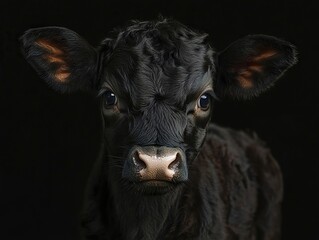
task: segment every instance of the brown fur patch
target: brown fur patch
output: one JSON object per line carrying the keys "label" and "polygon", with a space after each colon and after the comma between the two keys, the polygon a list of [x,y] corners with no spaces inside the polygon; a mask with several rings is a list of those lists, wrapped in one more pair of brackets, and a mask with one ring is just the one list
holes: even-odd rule
{"label": "brown fur patch", "polygon": [[265,51],[261,54],[251,59],[245,69],[239,72],[237,79],[241,87],[247,89],[254,87],[253,79],[252,77],[253,73],[260,73],[264,70],[263,69],[262,61],[266,60],[271,57],[275,56],[278,53],[273,50],[269,50]]}
{"label": "brown fur patch", "polygon": [[57,55],[63,55],[64,53],[63,51],[54,44],[47,40],[41,39],[40,39],[36,41],[36,45],[37,43],[40,47],[44,48],[52,54]]}
{"label": "brown fur patch", "polygon": [[57,69],[54,75],[55,80],[61,82],[66,82],[71,73],[70,72],[68,68],[67,64],[64,58],[65,58],[65,54],[59,47],[47,40],[41,39],[40,39],[36,41],[36,44],[45,49],[48,53],[49,54],[44,55],[44,59],[50,63],[53,63],[58,65]]}
{"label": "brown fur patch", "polygon": [[65,64],[65,62],[62,58],[52,55],[54,56],[50,55],[47,55],[45,56],[50,63],[56,63]]}
{"label": "brown fur patch", "polygon": [[65,82],[70,75],[71,73],[67,70],[69,69],[65,69],[62,67],[58,69],[55,73],[55,77],[58,81],[63,82]]}
{"label": "brown fur patch", "polygon": [[245,71],[240,72],[238,77],[237,78],[238,81],[241,87],[246,89],[251,88],[254,86],[252,78],[252,71],[247,70],[243,70]]}
{"label": "brown fur patch", "polygon": [[258,72],[262,72],[263,68],[263,66],[256,64],[252,64],[250,65],[249,65],[248,69],[251,71]]}
{"label": "brown fur patch", "polygon": [[252,62],[260,62],[277,54],[277,52],[273,50],[268,50],[259,55],[253,58]]}

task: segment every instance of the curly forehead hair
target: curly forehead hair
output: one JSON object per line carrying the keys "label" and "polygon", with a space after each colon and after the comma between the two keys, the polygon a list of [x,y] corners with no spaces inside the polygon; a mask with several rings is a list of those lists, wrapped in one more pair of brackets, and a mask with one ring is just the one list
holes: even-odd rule
{"label": "curly forehead hair", "polygon": [[201,56],[207,56],[206,59],[211,68],[213,51],[212,50],[206,41],[208,34],[196,31],[176,21],[169,19],[158,19],[160,20],[148,21],[139,21],[133,20],[123,27],[115,29],[110,35],[110,38],[106,38],[102,43],[101,48],[104,49],[113,50],[116,48],[133,48],[141,50],[144,55],[151,58],[152,62],[162,65],[168,60],[173,60],[168,62],[176,67],[191,64],[196,61],[195,56],[197,59]]}

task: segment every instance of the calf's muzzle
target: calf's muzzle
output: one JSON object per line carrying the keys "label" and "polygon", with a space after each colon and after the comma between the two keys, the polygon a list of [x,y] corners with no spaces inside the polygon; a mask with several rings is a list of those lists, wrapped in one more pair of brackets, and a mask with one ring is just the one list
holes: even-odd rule
{"label": "calf's muzzle", "polygon": [[136,173],[137,179],[135,180],[142,181],[180,181],[187,180],[187,176],[186,159],[184,152],[179,148],[175,148],[163,146],[148,146],[144,147],[140,146],[136,146],[132,148],[128,161],[127,167],[126,171],[132,171]]}

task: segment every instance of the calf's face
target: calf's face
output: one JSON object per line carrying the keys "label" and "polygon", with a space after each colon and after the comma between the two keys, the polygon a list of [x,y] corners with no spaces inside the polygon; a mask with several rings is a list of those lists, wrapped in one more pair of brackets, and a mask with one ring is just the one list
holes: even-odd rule
{"label": "calf's face", "polygon": [[222,52],[215,54],[206,41],[206,35],[197,33],[174,21],[164,21],[160,22],[143,22],[135,23],[119,32],[113,37],[104,40],[99,48],[95,49],[74,32],[64,28],[54,27],[40,28],[28,30],[21,38],[23,52],[26,58],[44,80],[57,90],[63,92],[68,92],[80,89],[88,89],[95,92],[101,100],[101,111],[103,118],[103,137],[106,151],[109,176],[122,184],[130,186],[130,190],[146,193],[164,193],[172,189],[180,183],[188,180],[188,166],[196,164],[196,157],[205,138],[206,128],[210,120],[214,101],[218,98],[228,97],[242,99],[250,98],[257,95],[269,87],[291,66],[296,62],[296,52],[291,44],[273,37],[262,35],[250,35],[235,42]]}
{"label": "calf's face", "polygon": [[153,186],[163,189],[188,179],[188,172],[187,167],[197,154],[205,136],[205,130],[210,118],[214,94],[212,80],[212,74],[214,70],[213,59],[213,53],[203,42],[203,36],[197,38],[198,43],[193,43],[180,33],[179,39],[176,35],[173,41],[166,36],[160,35],[159,30],[149,30],[134,36],[124,36],[126,32],[122,33],[122,38],[117,40],[116,44],[104,41],[104,45],[113,45],[112,55],[107,58],[108,51],[102,53],[99,94],[102,100],[101,107],[105,125],[104,137],[110,158],[113,164],[120,166],[121,177],[131,182],[135,182],[139,189],[149,189]]}

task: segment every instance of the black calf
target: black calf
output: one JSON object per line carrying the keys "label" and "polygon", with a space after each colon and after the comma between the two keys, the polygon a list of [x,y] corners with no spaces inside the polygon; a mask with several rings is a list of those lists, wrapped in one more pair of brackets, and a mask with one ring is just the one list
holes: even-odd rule
{"label": "black calf", "polygon": [[282,198],[282,182],[280,169],[268,150],[256,137],[209,124],[215,99],[232,98],[246,99],[256,96],[268,88],[290,67],[296,62],[296,52],[291,44],[277,38],[263,35],[249,35],[235,42],[221,53],[215,53],[206,40],[207,35],[195,32],[175,21],[163,20],[152,22],[135,22],[104,40],[99,48],[95,49],[74,32],[65,28],[49,27],[28,30],[21,38],[24,55],[40,76],[58,91],[67,92],[83,89],[94,91],[101,98],[101,111],[103,118],[103,146],[88,185],[87,200],[83,217],[86,239],[202,239],[280,239],[280,206]]}

